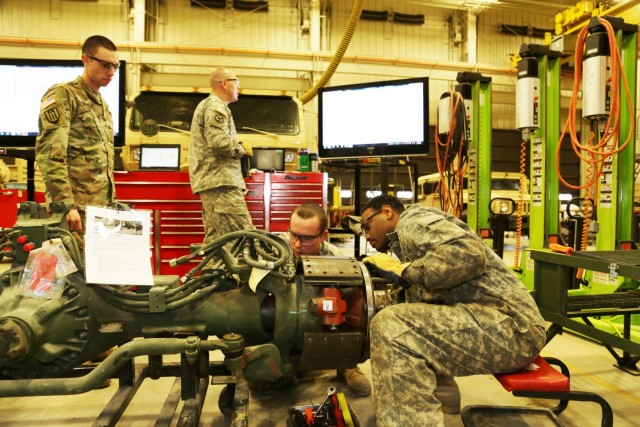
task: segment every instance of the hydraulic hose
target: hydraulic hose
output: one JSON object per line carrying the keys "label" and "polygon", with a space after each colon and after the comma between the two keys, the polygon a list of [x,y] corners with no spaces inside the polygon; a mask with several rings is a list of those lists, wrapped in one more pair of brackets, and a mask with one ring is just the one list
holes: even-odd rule
{"label": "hydraulic hose", "polygon": [[[220,277],[213,274],[202,273],[202,269],[216,256],[221,258],[228,272],[235,273],[242,273],[254,268],[270,270],[270,274],[290,281],[295,275],[295,269],[286,269],[282,273],[280,270],[292,257],[289,245],[281,239],[261,230],[241,230],[220,237],[204,247],[196,253],[179,258],[181,263],[199,256],[206,255],[198,265],[187,274],[182,286],[165,290],[165,299],[167,303],[166,311],[178,309],[203,298],[218,290]],[[150,312],[149,293],[140,294],[127,290],[123,290],[107,285],[100,284],[95,287],[96,292],[108,303],[122,310],[131,312],[146,313]],[[262,257],[267,256],[267,262],[253,259],[247,239],[254,240],[254,247],[259,244],[265,244],[257,254]],[[234,248],[234,253],[242,252],[242,258],[246,265],[238,264],[237,259],[224,246],[227,242],[239,239]],[[271,248],[272,254],[267,253],[265,247]]]}
{"label": "hydraulic hose", "polygon": [[363,9],[364,0],[355,0],[347,25],[346,29],[343,35],[340,43],[330,63],[314,86],[308,91],[300,97],[300,101],[305,104],[313,99],[318,94],[318,89],[325,86],[331,78],[342,60],[349,45],[358,23]]}
{"label": "hydraulic hose", "polygon": [[441,209],[451,213],[460,218],[462,213],[464,202],[463,192],[467,161],[466,120],[466,116],[463,95],[459,92],[449,91],[450,100],[449,105],[449,127],[446,141],[440,140],[439,113],[437,116],[435,128],[435,140],[437,168],[440,175],[440,181],[435,193],[440,195]]}

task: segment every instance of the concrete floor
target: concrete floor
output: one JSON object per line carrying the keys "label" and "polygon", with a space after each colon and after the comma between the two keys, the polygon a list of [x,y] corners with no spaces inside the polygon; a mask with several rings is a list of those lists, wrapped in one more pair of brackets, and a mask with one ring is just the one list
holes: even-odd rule
{"label": "concrete floor", "polygon": [[[634,427],[640,424],[640,376],[635,376],[614,367],[614,359],[603,346],[576,336],[566,333],[554,338],[543,350],[542,355],[557,357],[567,364],[571,372],[572,389],[597,393],[606,399],[613,408],[615,427]],[[48,427],[91,426],[118,387],[118,381],[114,379],[109,387],[88,392],[81,395],[7,398],[0,399],[0,427],[29,427],[43,425]],[[248,427],[285,426],[287,407],[321,402],[328,385],[333,385],[343,392],[363,427],[375,427],[373,397],[359,398],[350,395],[345,386],[334,377],[335,372],[324,371],[296,386],[262,397],[251,396]],[[175,379],[163,378],[158,380],[145,380],[121,418],[117,426],[130,427],[153,427]],[[462,405],[541,406],[550,402],[514,397],[503,389],[493,376],[478,376],[457,378],[462,394]],[[600,409],[596,404],[587,402],[571,402],[568,407],[559,417],[566,427],[600,426]],[[230,426],[230,421],[219,412],[217,402],[221,387],[211,385],[208,390],[199,426]],[[463,425],[460,415],[445,415],[446,427],[458,427]],[[360,366],[370,379],[370,366],[368,361]],[[0,271],[9,267],[7,263],[0,264]],[[353,250],[347,242],[345,252]],[[417,419],[415,426],[422,425]],[[517,425],[539,425],[522,423]]]}

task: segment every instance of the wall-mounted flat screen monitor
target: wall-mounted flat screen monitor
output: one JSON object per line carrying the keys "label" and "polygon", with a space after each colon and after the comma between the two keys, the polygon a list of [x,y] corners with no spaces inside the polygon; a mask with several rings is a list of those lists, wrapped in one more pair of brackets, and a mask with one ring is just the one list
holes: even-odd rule
{"label": "wall-mounted flat screen monitor", "polygon": [[276,172],[285,170],[285,162],[284,157],[285,151],[284,149],[262,148],[253,148],[253,155],[250,159],[250,165],[251,169],[255,169],[266,172]]}
{"label": "wall-mounted flat screen monitor", "polygon": [[181,144],[142,144],[140,147],[140,160],[139,164],[140,170],[155,170],[176,171],[180,171],[180,158]]}
{"label": "wall-mounted flat screen monitor", "polygon": [[351,158],[420,155],[427,155],[429,144],[428,78],[425,77],[319,88],[319,124],[319,154],[321,158]]}
{"label": "wall-mounted flat screen monitor", "polygon": [[[0,81],[2,85],[2,91],[0,97],[0,147],[13,147],[30,148],[35,146],[35,141],[38,134],[38,119],[40,111],[41,99],[47,90],[55,84],[73,80],[83,73],[84,68],[81,60],[51,60],[29,59],[14,59],[0,58]],[[126,63],[122,61],[121,66],[108,86],[100,88],[100,93],[106,101],[113,116],[114,128],[114,146],[124,146],[126,95],[125,77]]]}

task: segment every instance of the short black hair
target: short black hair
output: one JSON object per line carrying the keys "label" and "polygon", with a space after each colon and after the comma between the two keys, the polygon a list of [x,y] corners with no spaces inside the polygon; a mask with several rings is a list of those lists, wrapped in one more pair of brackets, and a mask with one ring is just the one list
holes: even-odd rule
{"label": "short black hair", "polygon": [[308,202],[297,206],[291,214],[292,217],[294,213],[303,219],[310,219],[315,217],[319,219],[320,225],[320,229],[323,233],[328,227],[328,217],[325,209],[316,203]]}
{"label": "short black hair", "polygon": [[113,52],[117,51],[117,48],[113,42],[107,38],[103,36],[99,35],[95,35],[86,39],[82,46],[82,51],[91,55],[95,54],[99,47],[102,47],[108,50]]}
{"label": "short black hair", "polygon": [[404,206],[400,200],[393,196],[384,194],[375,197],[369,201],[366,205],[362,210],[362,213],[368,209],[372,209],[376,211],[381,210],[383,205],[389,205],[395,213],[401,214],[405,210]]}

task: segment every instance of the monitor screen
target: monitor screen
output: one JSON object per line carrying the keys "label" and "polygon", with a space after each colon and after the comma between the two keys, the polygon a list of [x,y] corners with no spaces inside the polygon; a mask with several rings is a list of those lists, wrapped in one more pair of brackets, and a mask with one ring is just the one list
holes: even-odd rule
{"label": "monitor screen", "polygon": [[[30,148],[35,146],[35,140],[38,133],[38,118],[40,111],[41,98],[49,88],[55,84],[73,80],[82,74],[84,68],[81,60],[54,60],[14,59],[0,58],[0,80],[3,86],[2,94],[0,98],[0,147],[13,147]],[[124,146],[126,95],[125,76],[126,64],[123,60],[120,69],[116,72],[112,81],[108,86],[101,88],[100,92],[108,104],[113,117],[115,146]]]}
{"label": "monitor screen", "polygon": [[429,122],[428,99],[428,77],[319,88],[319,124],[319,154],[321,158],[348,158],[390,156],[423,155],[428,154],[428,126]]}
{"label": "monitor screen", "polygon": [[250,165],[251,169],[255,169],[267,172],[276,171],[276,172],[285,170],[285,161],[284,159],[285,149],[257,148],[253,148],[253,155],[250,159]]}
{"label": "monitor screen", "polygon": [[181,144],[142,144],[140,147],[140,170],[165,170],[176,171],[180,170],[180,158]]}

